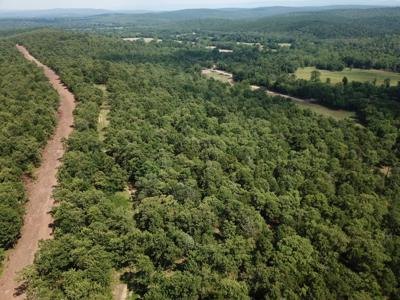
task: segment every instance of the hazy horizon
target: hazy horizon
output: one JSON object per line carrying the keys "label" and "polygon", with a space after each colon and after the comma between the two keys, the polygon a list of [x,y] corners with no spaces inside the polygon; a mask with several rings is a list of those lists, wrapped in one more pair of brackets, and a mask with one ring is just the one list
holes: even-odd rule
{"label": "hazy horizon", "polygon": [[400,5],[400,0],[390,1],[356,0],[352,1],[334,0],[282,0],[256,1],[234,0],[215,0],[191,1],[189,4],[187,1],[179,0],[166,1],[160,0],[147,1],[141,0],[132,2],[128,0],[115,0],[111,1],[107,0],[63,0],[55,2],[48,0],[38,0],[33,2],[30,0],[0,0],[0,10],[34,10],[57,9],[97,9],[120,10],[166,10],[200,8],[226,8],[230,7],[235,8],[248,8],[264,6],[266,7],[271,6],[318,6],[341,5],[364,5],[395,6]]}

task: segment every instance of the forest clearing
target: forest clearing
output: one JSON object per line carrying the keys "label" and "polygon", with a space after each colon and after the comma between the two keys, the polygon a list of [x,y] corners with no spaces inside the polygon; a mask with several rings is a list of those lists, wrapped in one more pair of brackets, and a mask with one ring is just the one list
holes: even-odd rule
{"label": "forest clearing", "polygon": [[354,112],[338,109],[331,109],[329,108],[314,102],[315,103],[308,101],[295,101],[296,105],[301,108],[304,109],[309,109],[314,112],[320,115],[322,115],[326,117],[331,117],[338,121],[341,120],[349,119],[355,121],[356,116]]}
{"label": "forest clearing", "polygon": [[377,85],[385,84],[384,83],[386,79],[390,79],[390,86],[396,86],[400,80],[400,73],[391,72],[389,71],[369,69],[346,68],[342,71],[338,71],[318,70],[314,67],[306,67],[304,68],[300,68],[295,72],[295,76],[300,79],[310,80],[312,72],[316,70],[320,72],[320,81],[326,81],[329,77],[332,84],[340,83],[345,76],[349,81],[366,82],[374,82],[375,79]]}
{"label": "forest clearing", "polygon": [[107,87],[104,85],[94,85],[99,89],[100,89],[105,97],[104,98],[102,105],[100,106],[100,110],[98,120],[98,125],[97,129],[99,134],[99,139],[104,142],[106,128],[108,127],[109,123],[108,115],[111,109],[110,105],[109,105],[107,97],[108,95],[107,91]]}
{"label": "forest clearing", "polygon": [[[348,111],[339,109],[337,110],[329,108],[319,104],[314,101],[309,101],[291,96],[280,93],[273,92],[268,90],[266,94],[273,96],[278,96],[283,98],[292,100],[297,106],[303,109],[309,109],[314,112],[320,115],[327,117],[331,117],[337,120],[352,119],[354,120],[356,116],[353,112]],[[221,70],[213,69],[202,69],[202,75],[232,85],[234,85],[233,74]],[[261,88],[261,86],[251,85],[251,90],[257,90]]]}
{"label": "forest clearing", "polygon": [[354,113],[349,111],[338,109],[337,110],[329,108],[319,104],[314,101],[310,101],[283,94],[270,91],[267,91],[267,94],[273,96],[277,96],[292,100],[297,106],[303,109],[309,109],[314,112],[320,115],[327,117],[331,117],[338,121],[341,120],[350,119],[354,120],[356,116]]}
{"label": "forest clearing", "polygon": [[233,78],[233,74],[226,72],[222,70],[212,69],[203,69],[201,74],[209,78],[213,78],[216,80],[233,85],[234,83]]}

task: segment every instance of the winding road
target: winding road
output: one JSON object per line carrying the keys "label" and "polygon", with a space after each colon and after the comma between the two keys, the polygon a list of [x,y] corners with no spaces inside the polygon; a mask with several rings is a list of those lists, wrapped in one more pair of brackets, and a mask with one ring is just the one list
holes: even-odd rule
{"label": "winding road", "polygon": [[23,286],[17,280],[18,273],[25,267],[33,263],[35,253],[38,249],[38,244],[40,240],[49,239],[52,233],[51,225],[53,221],[49,212],[52,208],[54,203],[52,196],[53,188],[57,183],[57,171],[61,163],[61,159],[64,153],[63,140],[67,138],[71,133],[73,129],[73,114],[76,104],[74,95],[64,86],[55,72],[32,56],[25,47],[17,44],[17,48],[26,59],[34,63],[43,70],[51,85],[56,90],[60,97],[57,126],[52,137],[49,140],[42,153],[42,163],[35,173],[35,181],[27,180],[25,186],[28,199],[26,206],[26,213],[24,217],[24,224],[21,231],[21,237],[18,241],[15,247],[10,253],[3,272],[0,278],[0,300],[17,299],[24,299]]}

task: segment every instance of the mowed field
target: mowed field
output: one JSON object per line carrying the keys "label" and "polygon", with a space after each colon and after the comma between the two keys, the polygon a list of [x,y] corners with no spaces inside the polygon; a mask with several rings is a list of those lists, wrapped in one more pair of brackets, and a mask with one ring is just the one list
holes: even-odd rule
{"label": "mowed field", "polygon": [[[385,79],[389,78],[391,81],[391,85],[393,86],[397,85],[400,80],[400,73],[397,73],[386,71],[369,69],[369,70],[353,68],[353,69],[347,68],[342,71],[336,71],[318,70],[321,74],[321,81],[325,81],[327,78],[331,78],[331,83],[334,84],[342,81],[343,77],[347,77],[349,81],[368,82],[366,81],[372,82],[375,78],[377,81],[378,86],[383,83]],[[311,72],[318,69],[314,67],[307,67],[303,68],[299,68],[295,73],[296,77],[301,79],[309,80],[311,76]]]}
{"label": "mowed field", "polygon": [[337,110],[331,109],[316,103],[312,103],[304,101],[303,102],[295,101],[295,104],[299,107],[303,109],[309,109],[314,112],[318,114],[322,115],[326,117],[331,117],[338,121],[348,119],[355,120],[356,116],[355,113],[349,111],[341,110]]}
{"label": "mowed field", "polygon": [[267,94],[271,96],[278,96],[292,100],[299,108],[304,109],[309,109],[315,113],[327,117],[331,117],[338,121],[348,119],[354,120],[355,122],[356,117],[355,113],[350,111],[342,110],[335,110],[324,106],[317,103],[311,102],[298,98],[278,93],[270,91],[267,91]]}

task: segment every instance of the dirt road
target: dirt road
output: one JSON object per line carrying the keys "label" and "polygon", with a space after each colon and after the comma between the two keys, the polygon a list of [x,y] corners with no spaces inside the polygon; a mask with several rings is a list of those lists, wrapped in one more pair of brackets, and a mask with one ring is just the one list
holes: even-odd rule
{"label": "dirt road", "polygon": [[298,102],[307,103],[311,103],[316,101],[310,100],[306,100],[302,99],[287,95],[271,91],[267,90],[267,94],[270,96],[277,96],[288,99]]}
{"label": "dirt road", "polygon": [[73,119],[73,113],[75,106],[75,99],[73,94],[68,91],[60,81],[56,73],[30,55],[28,51],[22,46],[17,45],[17,49],[23,54],[26,59],[33,62],[43,70],[50,83],[60,96],[60,103],[58,113],[58,123],[53,136],[49,140],[42,154],[42,163],[36,173],[36,180],[27,182],[25,187],[29,201],[26,206],[26,214],[24,218],[24,225],[21,232],[21,237],[14,248],[11,252],[6,263],[4,271],[0,279],[0,300],[17,299],[24,299],[24,295],[20,291],[21,287],[16,280],[16,274],[24,268],[32,263],[40,240],[49,239],[52,231],[50,225],[52,222],[52,218],[49,212],[53,206],[52,191],[57,182],[56,177],[57,170],[61,163],[60,160],[64,153],[62,140],[68,137],[72,131]]}

